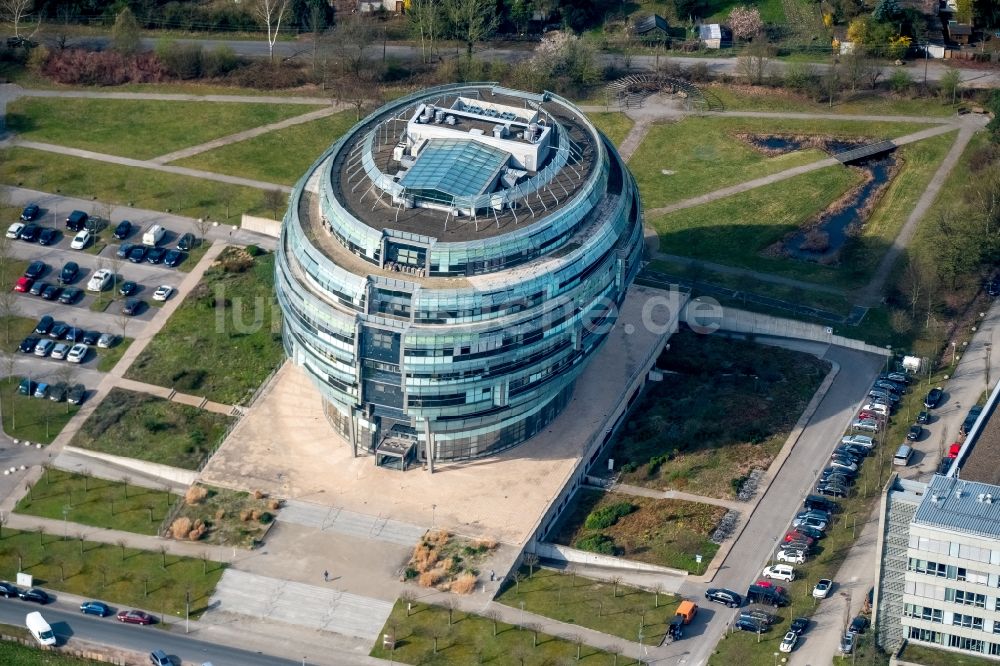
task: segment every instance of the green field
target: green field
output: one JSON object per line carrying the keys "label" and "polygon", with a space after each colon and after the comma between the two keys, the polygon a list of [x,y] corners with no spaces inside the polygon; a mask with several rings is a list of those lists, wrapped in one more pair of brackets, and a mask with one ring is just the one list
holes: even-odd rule
{"label": "green field", "polygon": [[753,111],[798,112],[873,115],[911,115],[914,122],[919,122],[921,117],[947,117],[956,113],[958,106],[935,99],[908,99],[886,94],[860,93],[852,96],[846,93],[831,106],[825,102],[816,102],[802,95],[787,91],[764,88],[744,88],[722,85],[711,85],[706,88],[718,97],[728,111]]}
{"label": "green field", "polygon": [[[104,663],[66,655],[56,652],[10,642],[0,642],[0,662],[6,666],[94,666]],[[0,629],[3,634],[9,634],[12,628],[5,626]],[[21,627],[12,627],[17,630]]]}
{"label": "green field", "polygon": [[[542,633],[531,628],[522,628],[462,611],[454,611],[449,622],[449,611],[443,607],[413,602],[413,609],[408,612],[406,603],[397,601],[370,654],[372,657],[408,664],[436,664],[442,666],[467,666],[471,664],[517,664],[531,666],[580,662],[591,666],[606,665],[631,666],[637,662]],[[395,637],[395,649],[384,648],[380,637],[387,634]]]}
{"label": "green field", "polygon": [[7,107],[7,127],[23,140],[50,143],[139,159],[149,159],[184,148],[309,112],[320,106],[174,101],[65,98],[28,98],[12,101]]}
{"label": "green field", "polygon": [[17,504],[14,511],[20,513],[104,528],[154,535],[177,496],[167,492],[53,469],[46,469],[43,475]]}
{"label": "green field", "polygon": [[120,456],[124,456],[187,469],[195,469],[220,441],[230,421],[228,417],[147,394],[114,388],[87,419],[71,441],[70,445]]}
{"label": "green field", "polygon": [[660,251],[772,273],[822,281],[836,280],[836,269],[802,261],[763,256],[762,251],[818,214],[860,182],[860,173],[835,166],[807,173],[698,206],[681,210],[648,220],[661,236]]}
{"label": "green field", "polygon": [[36,585],[44,588],[146,609],[160,616],[169,615],[174,624],[184,617],[186,593],[190,590],[191,618],[200,616],[205,610],[212,593],[226,566],[217,562],[121,547],[117,545],[85,541],[71,533],[67,540],[61,535],[3,529],[0,541],[0,579],[14,580],[18,571],[32,574]]}
{"label": "green field", "polygon": [[133,341],[133,338],[123,338],[119,337],[119,341],[113,346],[107,349],[99,349],[97,352],[98,358],[97,369],[102,372],[108,372],[120,361],[125,352]]}
{"label": "green field", "polygon": [[4,432],[11,438],[46,444],[51,443],[71,418],[79,410],[79,406],[63,402],[59,403],[49,400],[20,395],[17,391],[21,376],[0,379],[0,402]]}
{"label": "green field", "polygon": [[279,315],[273,294],[274,258],[270,253],[251,259],[244,252],[229,248],[220,257],[220,263],[206,271],[202,281],[187,297],[128,370],[126,377],[207,397],[211,400],[227,404],[236,404],[247,398],[284,358],[280,334]]}
{"label": "green field", "polygon": [[175,165],[245,177],[269,182],[292,185],[302,176],[315,159],[355,123],[355,112],[345,111],[331,116],[271,132],[177,161]]}
{"label": "green field", "polygon": [[35,327],[38,323],[36,319],[18,316],[13,316],[0,318],[0,348],[9,353],[17,353],[20,344],[25,337],[32,335]]}
{"label": "green field", "polygon": [[78,158],[66,159],[49,152],[16,147],[0,151],[0,183],[55,193],[174,213],[195,218],[208,218],[238,225],[241,213],[270,215],[271,211],[262,203],[264,194],[261,190],[190,177]]}
{"label": "green field", "polygon": [[828,156],[823,151],[811,148],[769,157],[735,136],[739,133],[816,136],[852,139],[860,138],[879,139],[900,136],[920,130],[926,126],[904,123],[863,123],[834,120],[810,120],[751,118],[689,117],[679,122],[653,125],[628,163],[635,176],[647,211],[729,186],[820,160]]}
{"label": "green field", "polygon": [[611,140],[614,145],[620,147],[622,142],[635,123],[624,113],[609,112],[611,113],[599,112],[587,113],[588,118]]}

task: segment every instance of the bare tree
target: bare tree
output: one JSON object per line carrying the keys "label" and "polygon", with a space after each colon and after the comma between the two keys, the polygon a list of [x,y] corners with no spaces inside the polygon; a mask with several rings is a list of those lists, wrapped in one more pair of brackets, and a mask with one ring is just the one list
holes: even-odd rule
{"label": "bare tree", "polygon": [[742,52],[737,61],[737,69],[748,84],[761,85],[768,76],[770,65],[770,50],[766,41],[759,39],[751,42],[749,46]]}
{"label": "bare tree", "polygon": [[15,37],[19,37],[20,24],[30,17],[34,4],[34,0],[0,0],[0,16],[4,21],[12,24]]}
{"label": "bare tree", "polygon": [[128,487],[132,480],[130,476],[126,475],[121,478],[123,485],[124,499],[128,501]]}
{"label": "bare tree", "polygon": [[530,623],[525,626],[525,629],[532,632],[532,648],[536,648],[538,643],[538,636],[541,630],[541,626],[534,623]]}
{"label": "bare tree", "polygon": [[285,193],[279,190],[271,189],[263,191],[262,200],[264,207],[272,211],[274,220],[278,220],[278,211],[287,203],[288,197]]}
{"label": "bare tree", "polygon": [[166,561],[167,547],[164,545],[160,545],[158,549],[161,555],[161,568],[166,570]]}
{"label": "bare tree", "polygon": [[148,597],[148,586],[151,576],[148,572],[143,572],[139,574],[141,580],[143,584],[144,598]]}
{"label": "bare tree", "polygon": [[289,0],[255,0],[253,7],[254,12],[260,22],[264,24],[267,30],[267,37],[269,49],[269,58],[273,63],[273,50],[280,31],[281,22],[287,17],[290,3]]}
{"label": "bare tree", "polygon": [[117,315],[117,319],[122,331],[121,335],[123,339],[123,341],[126,336],[128,323],[131,321],[131,316],[125,313],[124,308],[122,308]]}
{"label": "bare tree", "polygon": [[369,69],[370,63],[365,53],[365,49],[376,41],[378,34],[375,25],[370,19],[359,14],[354,14],[338,24],[329,37],[328,44],[340,62],[345,73],[351,76],[358,76],[362,71]]}
{"label": "bare tree", "polygon": [[529,568],[529,579],[533,578],[533,571],[534,567],[538,565],[539,561],[537,554],[533,553],[526,553],[523,558],[523,564]]}
{"label": "bare tree", "polygon": [[498,633],[498,625],[500,617],[500,613],[498,611],[490,609],[485,613],[485,617],[492,622],[493,635],[494,639]]}
{"label": "bare tree", "polygon": [[18,566],[17,571],[19,572],[23,571],[23,566],[24,550],[20,546],[16,546],[9,551],[17,558]]}
{"label": "bare tree", "polygon": [[610,581],[613,587],[613,597],[616,598],[617,596],[618,588],[621,584],[624,579],[620,576],[615,576],[611,577]]}
{"label": "bare tree", "polygon": [[354,107],[356,114],[356,120],[361,120],[362,110],[367,102],[377,103],[381,98],[381,88],[372,71],[364,70],[356,76],[350,76],[337,86],[334,101],[338,103],[348,104]]}
{"label": "bare tree", "polygon": [[471,62],[474,45],[488,38],[496,29],[499,23],[499,18],[496,12],[496,3],[491,0],[445,0],[444,7],[453,28],[456,37],[466,44],[466,56]]}
{"label": "bare tree", "polygon": [[115,544],[119,546],[120,550],[121,561],[124,562],[125,558],[125,550],[128,543],[123,539],[118,539]]}
{"label": "bare tree", "polygon": [[204,244],[208,232],[212,227],[212,221],[206,217],[202,217],[196,219],[196,227],[199,235],[198,239],[201,244]]}
{"label": "bare tree", "polygon": [[101,585],[102,589],[106,587],[107,583],[107,575],[110,568],[108,565],[103,562],[97,565],[97,569],[100,574],[101,578]]}
{"label": "bare tree", "polygon": [[85,552],[85,536],[83,532],[76,532],[75,537],[78,542],[79,546],[79,552],[82,563],[84,558]]}
{"label": "bare tree", "polygon": [[657,583],[653,586],[652,590],[654,594],[654,608],[658,608],[658,600],[659,594],[663,593],[663,587],[661,583]]}
{"label": "bare tree", "polygon": [[436,42],[440,35],[444,21],[444,12],[440,0],[411,0],[410,7],[407,13],[410,18],[412,27],[419,37],[421,44],[421,54],[423,62],[427,62],[436,55]]}
{"label": "bare tree", "polygon": [[19,314],[19,310],[16,292],[7,289],[0,291],[0,320],[2,320],[4,325],[5,344],[10,344],[10,332],[12,321]]}
{"label": "bare tree", "polygon": [[415,600],[415,595],[412,590],[404,589],[399,595],[399,600],[406,605],[406,617],[409,617],[411,610],[412,605]]}

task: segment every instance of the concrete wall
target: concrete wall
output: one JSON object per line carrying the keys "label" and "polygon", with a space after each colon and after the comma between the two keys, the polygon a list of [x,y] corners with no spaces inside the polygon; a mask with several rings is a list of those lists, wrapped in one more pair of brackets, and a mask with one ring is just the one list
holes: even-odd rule
{"label": "concrete wall", "polygon": [[280,236],[281,222],[268,218],[257,217],[243,214],[241,222],[242,229],[249,231],[258,233],[276,238]]}
{"label": "concrete wall", "polygon": [[[721,330],[756,335],[765,335],[822,342],[837,346],[863,351],[884,356],[890,355],[890,350],[858,340],[834,334],[833,329],[825,326],[726,307],[723,312],[721,321],[713,319],[712,323],[719,323]],[[687,315],[694,310],[686,307],[683,314],[685,322]],[[696,324],[704,326],[707,322],[703,319]]]}
{"label": "concrete wall", "polygon": [[607,568],[687,576],[688,572],[681,570],[628,560],[613,556],[599,554],[546,542],[537,542],[534,547],[534,552],[538,557],[565,562],[578,563]]}
{"label": "concrete wall", "polygon": [[63,450],[81,457],[86,457],[105,462],[146,475],[156,477],[183,485],[190,485],[194,483],[198,475],[196,471],[182,469],[165,465],[143,461],[132,458],[117,456],[71,446],[66,446]]}

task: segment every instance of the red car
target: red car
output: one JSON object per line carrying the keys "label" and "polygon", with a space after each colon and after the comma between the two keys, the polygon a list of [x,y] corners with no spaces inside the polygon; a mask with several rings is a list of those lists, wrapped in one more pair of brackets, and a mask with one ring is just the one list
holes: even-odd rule
{"label": "red car", "polygon": [[807,543],[811,546],[815,540],[801,533],[796,530],[787,533],[784,538],[784,542],[799,541],[803,541]]}
{"label": "red car", "polygon": [[34,280],[30,278],[26,277],[20,277],[17,281],[13,289],[18,292],[27,293],[31,288],[33,284]]}
{"label": "red car", "polygon": [[769,580],[763,579],[757,581],[754,585],[764,588],[773,588],[777,594],[784,595],[786,594],[786,589],[782,586],[775,585],[774,583]]}
{"label": "red car", "polygon": [[858,420],[872,419],[880,421],[885,417],[883,415],[876,412],[865,410],[859,411]]}
{"label": "red car", "polygon": [[953,458],[957,457],[962,445],[961,443],[956,442],[951,445],[949,450],[948,457]]}
{"label": "red car", "polygon": [[151,625],[154,621],[154,617],[144,611],[136,610],[122,610],[117,615],[117,619],[124,623],[144,625]]}

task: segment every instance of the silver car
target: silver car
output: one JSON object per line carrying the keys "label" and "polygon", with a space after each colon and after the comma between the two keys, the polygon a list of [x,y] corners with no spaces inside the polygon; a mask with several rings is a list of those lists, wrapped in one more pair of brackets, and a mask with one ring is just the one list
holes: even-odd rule
{"label": "silver car", "polygon": [[857,419],[852,424],[852,429],[867,432],[877,433],[879,429],[879,423],[874,419]]}

